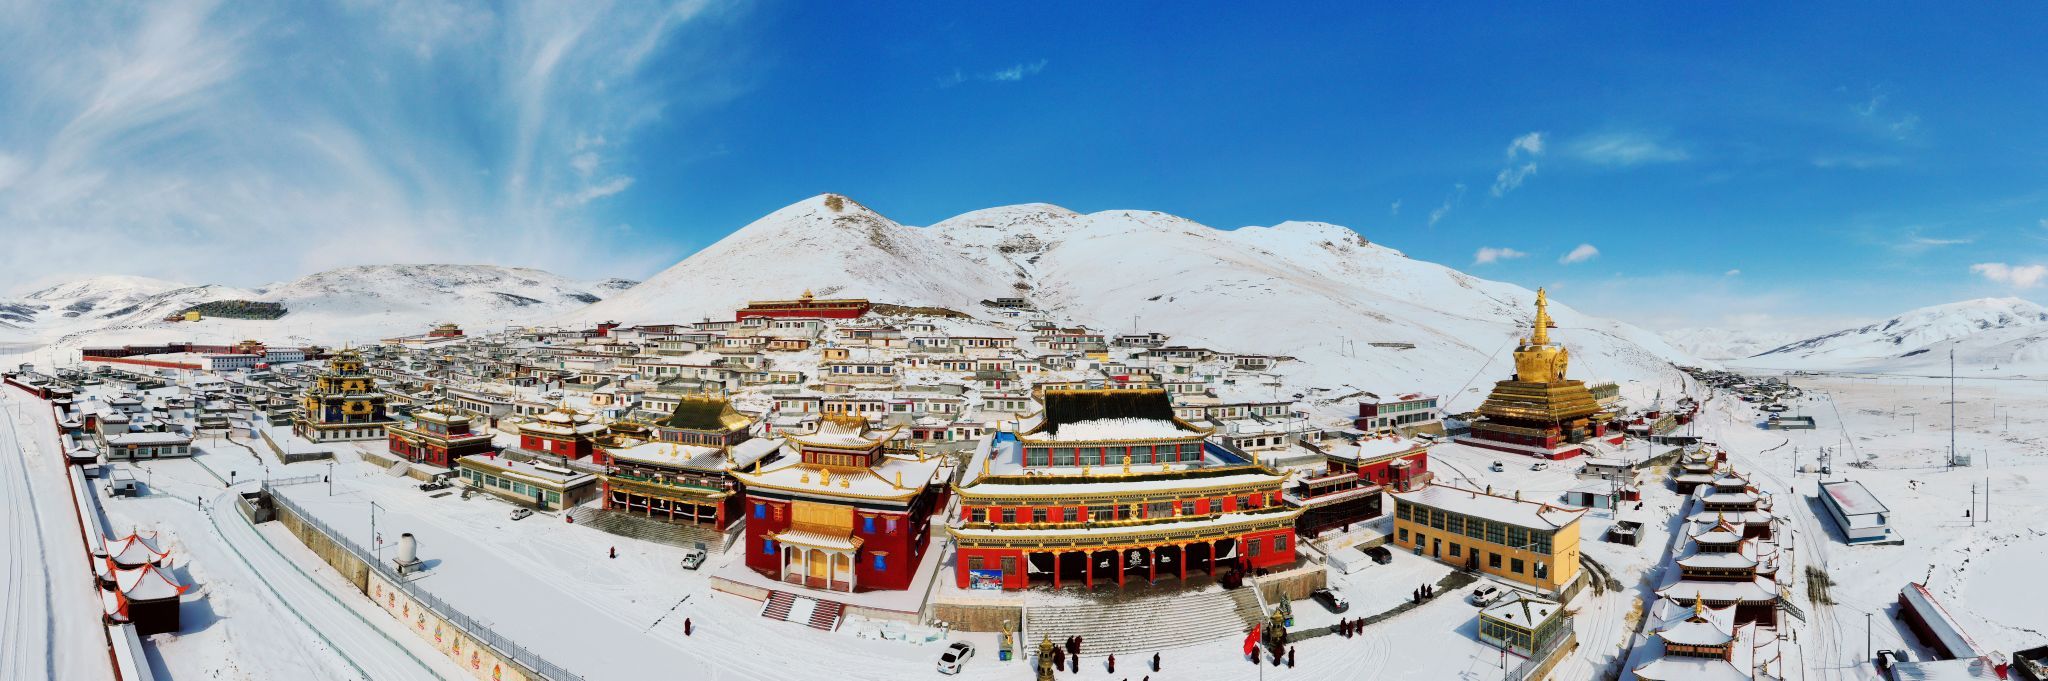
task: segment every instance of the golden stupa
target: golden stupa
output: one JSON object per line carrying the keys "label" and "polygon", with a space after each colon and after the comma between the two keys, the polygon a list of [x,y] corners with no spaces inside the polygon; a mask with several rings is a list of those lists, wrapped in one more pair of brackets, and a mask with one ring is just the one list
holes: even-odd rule
{"label": "golden stupa", "polygon": [[1569,351],[1551,342],[1547,331],[1555,325],[1547,311],[1547,293],[1539,288],[1536,300],[1537,309],[1532,332],[1514,351],[1516,373],[1511,379],[1498,382],[1478,411],[1484,417],[1472,425],[1472,438],[1514,445],[1554,450],[1564,444],[1578,443],[1598,434],[1593,418],[1601,409],[1591,392],[1581,381],[1566,379]]}

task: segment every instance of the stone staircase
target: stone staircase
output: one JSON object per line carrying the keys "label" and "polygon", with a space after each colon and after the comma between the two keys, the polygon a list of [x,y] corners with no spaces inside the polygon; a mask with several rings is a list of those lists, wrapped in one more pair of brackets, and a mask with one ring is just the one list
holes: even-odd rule
{"label": "stone staircase", "polygon": [[705,526],[666,522],[592,506],[579,506],[569,509],[566,513],[574,523],[609,533],[678,547],[689,548],[702,544],[711,554],[723,553],[738,535],[737,531],[726,533]]}
{"label": "stone staircase", "polygon": [[1256,595],[1249,587],[1234,590],[1156,595],[1117,602],[1107,601],[1093,604],[1028,607],[1025,614],[1025,644],[1034,645],[1044,637],[1060,644],[1075,634],[1083,638],[1082,655],[1143,654],[1223,640],[1240,639],[1251,624],[1263,617]]}
{"label": "stone staircase", "polygon": [[797,622],[824,631],[835,631],[844,614],[844,605],[835,601],[808,598],[777,590],[771,592],[762,609],[762,616],[773,620]]}

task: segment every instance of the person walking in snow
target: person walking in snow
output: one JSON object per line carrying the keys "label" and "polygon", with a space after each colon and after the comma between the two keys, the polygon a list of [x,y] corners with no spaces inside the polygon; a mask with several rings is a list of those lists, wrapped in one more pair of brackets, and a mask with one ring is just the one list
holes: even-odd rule
{"label": "person walking in snow", "polygon": [[690,636],[692,635],[693,625],[691,620],[686,617],[684,624],[684,629],[686,637]]}
{"label": "person walking in snow", "polygon": [[1106,671],[1111,674],[1115,674],[1115,658],[1113,653],[1106,658]]}
{"label": "person walking in snow", "polygon": [[[1161,658],[1159,653],[1155,652],[1155,653],[1152,659],[1152,667],[1155,673],[1161,671]],[[1149,676],[1146,678],[1149,680]]]}
{"label": "person walking in snow", "polygon": [[1066,659],[1067,655],[1064,648],[1053,648],[1053,665],[1055,669],[1062,669],[1066,667]]}
{"label": "person walking in snow", "polygon": [[1286,659],[1286,666],[1291,669],[1295,667],[1295,648],[1289,646]]}
{"label": "person walking in snow", "polygon": [[609,557],[616,560],[617,554],[616,547],[614,546],[610,548]]}

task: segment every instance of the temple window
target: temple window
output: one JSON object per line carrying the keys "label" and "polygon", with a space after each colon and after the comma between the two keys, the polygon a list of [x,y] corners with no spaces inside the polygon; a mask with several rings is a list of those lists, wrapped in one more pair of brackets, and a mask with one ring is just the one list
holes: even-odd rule
{"label": "temple window", "polygon": [[776,541],[772,539],[764,539],[763,544],[763,553],[767,555],[774,555],[776,552]]}

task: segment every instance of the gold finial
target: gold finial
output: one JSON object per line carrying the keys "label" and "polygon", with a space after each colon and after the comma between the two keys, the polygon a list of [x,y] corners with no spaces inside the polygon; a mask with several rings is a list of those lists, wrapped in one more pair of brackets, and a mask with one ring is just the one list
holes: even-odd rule
{"label": "gold finial", "polygon": [[1123,457],[1122,464],[1122,472],[1128,475],[1131,471],[1131,466],[1132,460],[1130,455],[1127,450]]}
{"label": "gold finial", "polygon": [[1703,603],[1703,598],[1702,594],[1696,591],[1695,598],[1695,603],[1693,608],[1696,616],[1704,617],[1706,609]]}
{"label": "gold finial", "polygon": [[1531,345],[1548,345],[1548,336],[1547,329],[1551,326],[1552,322],[1547,312],[1547,294],[1545,288],[1539,288],[1536,299],[1536,316],[1533,324],[1534,328],[1530,341]]}

